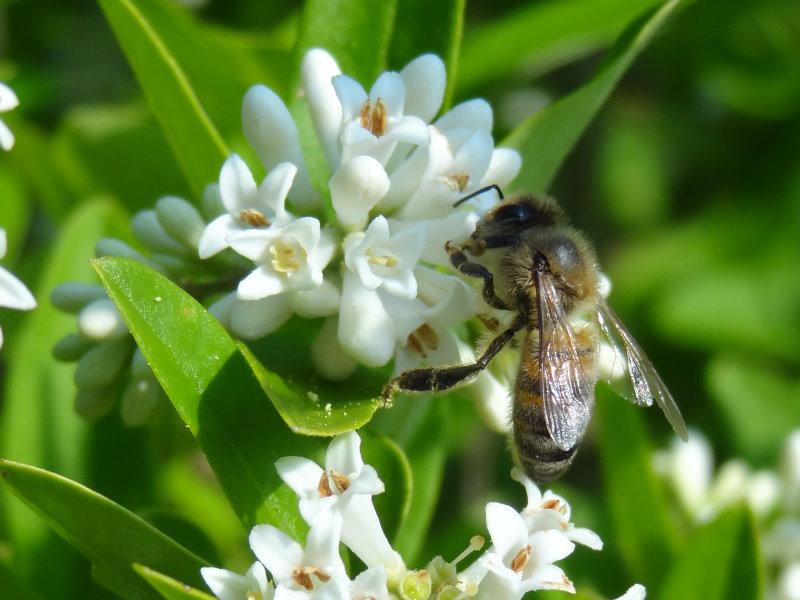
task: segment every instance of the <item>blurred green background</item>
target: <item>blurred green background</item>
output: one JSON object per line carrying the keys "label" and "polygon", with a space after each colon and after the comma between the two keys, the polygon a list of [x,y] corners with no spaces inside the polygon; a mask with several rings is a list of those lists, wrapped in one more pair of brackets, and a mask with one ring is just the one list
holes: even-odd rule
{"label": "blurred green background", "polygon": [[[786,434],[800,425],[800,9],[794,0],[698,0],[675,17],[634,64],[561,169],[550,191],[594,242],[614,288],[610,300],[656,364],[691,425],[706,432],[721,459],[738,455],[757,468],[774,465]],[[246,538],[184,427],[167,411],[147,430],[124,430],[116,413],[90,426],[73,414],[70,367],[52,365],[48,347],[71,327],[71,320],[46,307],[46,293],[65,278],[87,278],[94,240],[110,231],[125,231],[125,216],[167,194],[192,195],[99,7],[89,0],[9,0],[0,2],[0,79],[12,85],[22,102],[18,110],[2,116],[17,135],[17,147],[0,157],[0,224],[7,229],[11,249],[4,263],[35,289],[43,308],[32,315],[0,311],[7,344],[1,353],[0,455],[39,465],[77,479],[134,510],[208,558],[240,568],[247,560]],[[607,47],[630,20],[655,3],[651,0],[568,0],[540,2],[469,0],[454,101],[479,95],[488,98],[495,108],[495,140],[499,140],[520,121],[589,80]],[[455,556],[474,533],[483,531],[483,505],[489,498],[522,505],[522,491],[506,476],[511,464],[504,439],[488,431],[470,409],[451,410],[451,401],[400,402],[393,415],[379,414],[374,427],[413,447],[435,436],[446,440],[440,454],[430,455],[443,469],[442,489],[425,552]],[[210,68],[206,85],[221,87],[233,138],[238,139],[239,102],[247,83],[262,82],[283,91],[292,64],[299,3],[257,0],[212,0],[189,8],[163,1],[170,17],[205,39],[209,53],[234,69],[236,77]],[[0,490],[0,588],[8,598],[107,597],[90,579],[87,563],[18,503]],[[608,543],[602,555],[579,550],[568,562],[568,574],[607,595],[620,594],[635,575],[658,585],[659,567],[631,567],[631,550],[620,537],[620,514],[602,507],[615,484],[607,463],[615,449],[599,453],[594,429],[571,472],[556,487],[573,502],[573,520],[596,529]],[[603,435],[619,420],[633,419],[633,438],[644,418],[645,445],[664,446],[673,435],[657,410],[635,412],[617,398],[600,397],[598,418]],[[44,260],[70,215],[98,202],[107,218],[103,224],[86,217],[71,239],[62,242],[63,259]],[[404,440],[410,422],[430,417],[431,426]],[[389,62],[397,69],[407,61],[401,50]]]}

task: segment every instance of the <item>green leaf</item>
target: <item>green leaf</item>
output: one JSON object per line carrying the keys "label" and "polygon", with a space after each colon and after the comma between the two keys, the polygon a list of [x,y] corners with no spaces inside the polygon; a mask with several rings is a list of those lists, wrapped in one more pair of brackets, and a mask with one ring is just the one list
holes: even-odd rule
{"label": "green leaf", "polygon": [[[98,0],[133,70],[181,165],[194,192],[199,195],[207,183],[217,180],[219,170],[229,151],[217,127],[210,117],[201,97],[176,56],[172,44],[174,39],[165,32],[158,32],[146,9],[158,10],[157,0]],[[217,88],[224,89],[224,81],[216,81]],[[202,51],[198,59],[207,58],[207,52]],[[241,95],[235,105],[237,112]],[[208,66],[218,62],[214,59]]]}
{"label": "green leaf", "polygon": [[181,417],[198,440],[240,519],[248,529],[257,523],[272,523],[298,538],[305,532],[305,525],[299,516],[294,495],[280,480],[274,467],[275,460],[286,455],[305,455],[315,443],[292,433],[263,392],[247,361],[235,343],[215,318],[190,296],[162,275],[135,261],[117,258],[103,258],[93,264],[107,290],[119,309],[152,369]]}
{"label": "green leaf", "polygon": [[633,579],[649,586],[657,584],[664,574],[664,565],[669,563],[676,550],[677,534],[669,514],[663,491],[652,468],[649,444],[642,419],[641,408],[635,407],[616,395],[604,383],[596,387],[596,420],[598,424],[598,443],[602,464],[607,504],[614,526],[613,545],[618,546]]}
{"label": "green leaf", "polygon": [[528,75],[540,74],[588,54],[612,41],[622,28],[643,11],[657,4],[659,0],[561,0],[531,3],[509,12],[499,18],[469,30],[462,53],[463,66],[460,71],[458,84],[459,90],[466,90],[498,80],[515,71],[523,70]]}
{"label": "green leaf", "polygon": [[155,589],[157,590],[162,597],[168,600],[214,600],[214,597],[202,591],[198,590],[148,567],[140,564],[134,564],[133,569]]}
{"label": "green leaf", "polygon": [[409,516],[411,497],[413,487],[411,467],[405,453],[397,444],[387,437],[376,435],[362,430],[361,435],[362,441],[361,452],[365,463],[374,467],[382,480],[386,485],[386,491],[374,497],[374,504],[380,518],[384,531],[389,539],[396,539]]}
{"label": "green leaf", "polygon": [[[46,264],[40,282],[32,288],[39,303],[38,308],[27,315],[3,350],[8,360],[8,370],[2,379],[5,390],[0,437],[0,456],[37,465],[77,479],[87,480],[89,460],[86,450],[90,435],[89,425],[76,414],[73,408],[74,393],[73,365],[55,362],[48,351],[61,337],[75,330],[75,316],[59,312],[47,300],[53,288],[66,280],[91,281],[93,277],[87,258],[93,255],[95,241],[104,236],[123,237],[128,225],[127,215],[108,199],[95,199],[82,205],[66,221],[48,256],[41,261]],[[14,550],[14,569],[30,580],[39,572],[41,555],[49,552],[53,562],[47,581],[41,582],[42,594],[59,594],[76,582],[76,566],[65,553],[70,550],[45,527],[39,519],[15,501],[8,503],[8,536]]]}
{"label": "green leaf", "polygon": [[398,4],[396,17],[389,55],[389,65],[395,69],[400,69],[411,60],[422,54],[430,52],[439,55],[445,63],[447,75],[447,85],[443,108],[447,109],[451,103],[458,72],[459,54],[462,35],[466,0],[440,0],[436,2],[425,0],[406,0]]}
{"label": "green leaf", "polygon": [[628,68],[667,19],[682,4],[681,0],[670,0],[655,10],[650,12],[630,26],[610,51],[595,77],[584,86],[543,110],[531,116],[511,132],[501,145],[517,148],[522,155],[525,167],[516,180],[515,185],[530,192],[541,192],[546,191],[561,164]]}
{"label": "green leaf", "polygon": [[380,405],[377,395],[388,378],[384,371],[359,367],[353,375],[344,382],[331,382],[319,376],[313,366],[309,353],[311,341],[316,333],[316,323],[303,319],[297,318],[291,320],[278,331],[254,344],[254,349],[268,361],[268,367],[261,363],[247,346],[240,344],[240,350],[247,359],[262,387],[287,425],[296,433],[315,436],[331,436],[359,428],[368,422]]}
{"label": "green leaf", "polygon": [[789,379],[770,364],[756,360],[750,355],[726,355],[713,357],[707,368],[707,382],[711,397],[720,409],[726,425],[725,429],[735,442],[736,454],[756,464],[773,466],[786,438],[800,420],[800,405],[797,401],[798,393],[798,381]]}
{"label": "green leaf", "polygon": [[657,596],[660,600],[722,600],[730,598],[757,599],[763,597],[763,579],[757,538],[751,515],[744,507],[737,507],[727,511],[698,531],[689,540],[665,579],[661,594]]}
{"label": "green leaf", "polygon": [[298,60],[301,60],[306,51],[315,47],[324,48],[333,55],[343,72],[369,88],[387,64],[392,31],[398,0],[385,0],[378,2],[371,0],[307,0],[302,11],[298,44]]}
{"label": "green leaf", "polygon": [[145,560],[161,569],[195,585],[201,582],[199,570],[204,565],[203,561],[129,511],[93,491],[54,473],[19,463],[0,459],[0,479],[21,500],[42,517],[47,524],[83,554],[104,574],[103,583],[120,596],[134,600],[156,597],[131,569],[132,563]]}

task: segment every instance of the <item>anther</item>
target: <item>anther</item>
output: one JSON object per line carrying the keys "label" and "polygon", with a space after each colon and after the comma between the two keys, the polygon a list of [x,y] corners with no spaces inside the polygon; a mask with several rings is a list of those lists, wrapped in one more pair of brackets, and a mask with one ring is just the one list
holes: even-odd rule
{"label": "anther", "polygon": [[532,549],[530,545],[526,545],[525,547],[521,549],[512,561],[510,566],[512,570],[517,573],[521,573],[524,568],[528,562],[532,553]]}
{"label": "anther", "polygon": [[321,498],[333,496],[333,493],[330,487],[328,478],[327,474],[323,472],[320,478],[318,485],[318,492]]}
{"label": "anther", "polygon": [[267,227],[270,225],[270,221],[266,218],[264,214],[257,210],[253,209],[242,209],[239,214],[240,219],[245,222],[254,227]]}
{"label": "anther", "polygon": [[360,113],[360,118],[361,126],[369,131],[379,138],[385,133],[387,124],[387,107],[379,97],[374,104],[367,100],[362,107]]}
{"label": "anther", "polygon": [[413,351],[425,358],[427,357],[427,353],[419,340],[413,331],[407,338],[407,346]]}
{"label": "anther", "polygon": [[389,255],[379,256],[369,255],[367,259],[369,263],[390,268],[396,267],[399,263],[398,259],[394,255]]}
{"label": "anther", "polygon": [[470,177],[469,174],[454,174],[442,177],[443,182],[454,191],[461,192],[466,188],[470,181]]}
{"label": "anther", "polygon": [[430,348],[434,350],[438,348],[439,342],[439,336],[435,331],[429,324],[425,323],[416,330],[416,331],[420,336],[425,344]]}
{"label": "anther", "polygon": [[330,477],[333,481],[339,492],[339,493],[343,493],[349,488],[350,484],[349,478],[345,475],[341,473],[331,470],[329,473]]}
{"label": "anther", "polygon": [[283,273],[289,273],[297,271],[300,266],[296,254],[295,247],[290,243],[279,241],[269,247],[270,253],[274,259],[271,262],[273,268],[277,271]]}
{"label": "anther", "polygon": [[485,542],[485,537],[478,535],[474,535],[470,540],[469,546],[463,551],[450,563],[452,566],[456,566],[459,562],[463,560],[473,552],[480,550],[484,546]]}

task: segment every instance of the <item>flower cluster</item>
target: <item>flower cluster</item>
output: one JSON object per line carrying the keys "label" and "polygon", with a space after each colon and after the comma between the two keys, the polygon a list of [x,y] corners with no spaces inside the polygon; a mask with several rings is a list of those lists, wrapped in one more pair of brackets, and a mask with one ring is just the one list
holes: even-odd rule
{"label": "flower cluster", "polygon": [[781,467],[778,472],[765,470],[753,472],[743,460],[732,459],[721,465],[715,474],[712,448],[706,438],[700,432],[692,431],[688,443],[675,443],[670,449],[657,453],[654,458],[657,471],[665,478],[685,512],[697,522],[706,522],[726,507],[741,502],[747,503],[763,530],[763,550],[772,576],[767,596],[771,600],[800,600],[800,430],[796,430],[788,437],[784,448]]}
{"label": "flower cluster", "polygon": [[[0,308],[7,308],[19,310],[30,310],[36,307],[36,302],[33,296],[26,286],[11,273],[0,266]],[[7,237],[5,229],[0,226],[0,259],[5,257],[7,250]],[[0,348],[3,344],[3,337],[2,330],[0,330]],[[2,127],[0,127],[0,143],[2,140]],[[2,102],[2,88],[0,88],[0,102]]]}
{"label": "flower cluster", "polygon": [[[335,600],[388,600],[392,597],[407,600],[453,600],[473,597],[490,600],[519,600],[529,591],[552,589],[575,593],[573,585],[556,562],[572,553],[576,542],[597,550],[602,549],[602,541],[594,532],[571,524],[570,506],[565,499],[549,491],[542,494],[536,485],[516,468],[511,475],[526,488],[528,502],[522,513],[505,504],[491,502],[486,507],[486,524],[492,543],[472,564],[459,572],[459,563],[486,543],[483,537],[474,535],[465,551],[449,562],[437,555],[422,570],[409,569],[387,539],[372,502],[372,496],[384,492],[384,486],[374,468],[363,463],[360,452],[360,438],[354,431],[333,438],[327,452],[324,468],[305,458],[291,457],[281,459],[275,464],[280,476],[298,496],[300,512],[310,527],[305,549],[283,532],[270,525],[257,525],[250,534],[250,546],[257,559],[245,575],[217,568],[202,568],[202,574],[212,592],[222,600],[267,600],[324,598]],[[366,570],[351,579],[340,557],[338,549],[340,541],[366,565]],[[618,600],[641,600],[645,597],[644,587],[636,585]]]}
{"label": "flower cluster", "polygon": [[[327,51],[309,50],[302,63],[302,99],[313,123],[320,157],[316,160],[301,148],[299,129],[285,103],[272,90],[257,84],[246,93],[242,106],[243,132],[267,175],[259,183],[245,160],[234,153],[222,165],[218,182],[208,185],[200,212],[180,197],[161,198],[154,209],[138,213],[131,222],[138,248],[113,238],[98,242],[97,256],[128,256],[161,271],[199,299],[237,339],[257,340],[279,329],[292,315],[323,320],[316,338],[309,341],[311,361],[322,376],[335,381],[347,379],[359,364],[377,368],[393,361],[395,374],[423,363],[434,365],[475,360],[471,345],[457,336],[453,328],[475,316],[479,304],[473,288],[450,271],[444,242],[468,238],[481,214],[498,200],[491,190],[454,209],[456,200],[492,184],[504,186],[516,176],[522,161],[514,150],[493,147],[491,106],[482,99],[467,100],[440,115],[446,81],[445,64],[435,55],[422,55],[397,72],[383,72],[368,91],[343,73]],[[103,415],[116,395],[107,391],[113,386],[124,386],[123,418],[130,426],[143,423],[157,402],[158,387],[115,309],[97,286],[65,284],[52,297],[58,307],[78,314],[78,333],[65,338],[55,350],[61,360],[77,360],[78,409],[87,416]],[[488,370],[475,378],[476,393],[501,429],[508,423],[508,394]]]}

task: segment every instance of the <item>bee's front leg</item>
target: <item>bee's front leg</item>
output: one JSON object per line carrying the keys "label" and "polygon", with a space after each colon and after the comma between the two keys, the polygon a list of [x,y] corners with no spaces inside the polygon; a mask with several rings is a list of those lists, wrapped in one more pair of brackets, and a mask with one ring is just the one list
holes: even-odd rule
{"label": "bee's front leg", "polygon": [[510,310],[510,308],[504,300],[497,296],[495,291],[493,274],[484,266],[478,263],[470,261],[462,249],[459,248],[448,241],[445,245],[445,249],[450,258],[451,264],[463,274],[469,276],[483,279],[482,297],[488,304],[494,308],[502,310]]}

